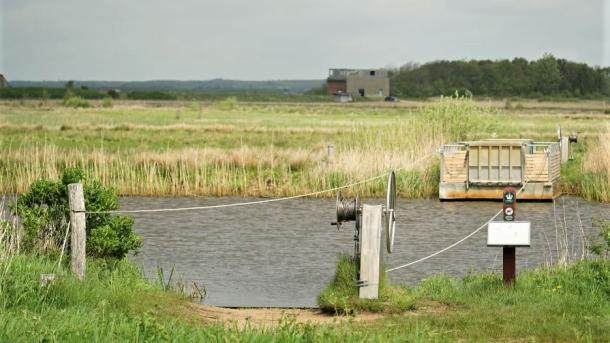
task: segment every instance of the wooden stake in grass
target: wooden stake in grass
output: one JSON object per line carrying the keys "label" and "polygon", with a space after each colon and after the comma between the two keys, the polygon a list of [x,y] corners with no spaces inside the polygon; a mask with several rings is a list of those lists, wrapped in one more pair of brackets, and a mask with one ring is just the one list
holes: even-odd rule
{"label": "wooden stake in grass", "polygon": [[382,205],[373,206],[364,204],[362,210],[362,219],[360,255],[360,280],[358,281],[359,287],[359,298],[364,299],[377,299],[379,295],[380,263],[380,246],[382,226]]}
{"label": "wooden stake in grass", "polygon": [[70,215],[71,239],[71,270],[80,280],[84,279],[85,272],[86,240],[86,219],[83,187],[81,183],[68,184]]}

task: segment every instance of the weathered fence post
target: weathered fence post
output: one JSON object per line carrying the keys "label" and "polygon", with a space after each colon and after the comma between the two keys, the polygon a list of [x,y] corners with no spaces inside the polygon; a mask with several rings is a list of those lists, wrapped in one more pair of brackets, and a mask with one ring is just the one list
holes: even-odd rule
{"label": "weathered fence post", "polygon": [[561,159],[561,163],[564,163],[568,161],[569,157],[569,147],[570,141],[568,136],[561,136],[560,139]]}
{"label": "weathered fence post", "polygon": [[379,292],[380,264],[380,256],[381,252],[380,248],[381,238],[383,209],[381,205],[368,205],[364,204],[362,208],[362,223],[360,240],[360,263],[359,298],[364,299],[377,299]]}
{"label": "weathered fence post", "polygon": [[86,219],[83,187],[81,183],[68,184],[70,215],[71,239],[71,270],[80,280],[84,279],[85,272],[86,240]]}
{"label": "weathered fence post", "polygon": [[334,145],[332,144],[328,144],[327,147],[327,167],[330,167],[334,162]]}

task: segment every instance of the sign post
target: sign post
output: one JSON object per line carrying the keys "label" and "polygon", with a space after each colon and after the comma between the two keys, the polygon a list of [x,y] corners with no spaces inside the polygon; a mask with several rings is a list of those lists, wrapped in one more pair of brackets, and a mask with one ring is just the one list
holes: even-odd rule
{"label": "sign post", "polygon": [[510,286],[514,284],[516,272],[516,247],[530,247],[530,222],[524,221],[515,221],[516,207],[516,199],[517,191],[511,187],[506,187],[503,192],[503,221],[493,221],[488,224],[488,238],[487,245],[490,247],[503,247],[503,280],[505,286]]}
{"label": "sign post", "polygon": [[[516,271],[516,255],[515,246],[503,246],[503,281],[505,286],[513,285]],[[516,209],[516,190],[511,187],[506,187],[503,192],[503,217],[504,221],[510,222],[514,221]]]}

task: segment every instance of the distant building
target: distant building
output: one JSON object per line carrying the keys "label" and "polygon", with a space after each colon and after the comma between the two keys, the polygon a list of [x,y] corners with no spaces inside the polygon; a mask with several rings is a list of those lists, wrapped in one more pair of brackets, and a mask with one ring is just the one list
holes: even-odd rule
{"label": "distant building", "polygon": [[390,93],[390,84],[388,75],[386,70],[382,69],[330,69],[327,81],[327,86],[328,94],[346,93],[352,96],[381,97],[387,97]]}
{"label": "distant building", "polygon": [[0,88],[4,88],[9,86],[7,81],[5,77],[1,74],[0,75]]}

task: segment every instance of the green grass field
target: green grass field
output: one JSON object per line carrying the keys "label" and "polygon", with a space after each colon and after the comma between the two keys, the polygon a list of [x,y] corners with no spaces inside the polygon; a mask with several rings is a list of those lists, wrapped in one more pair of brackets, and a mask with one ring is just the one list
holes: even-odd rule
{"label": "green grass field", "polygon": [[[93,261],[88,263],[86,280],[82,283],[68,273],[65,267],[58,267],[55,259],[39,256],[15,255],[1,259],[2,275],[0,279],[0,340],[8,342],[163,342],[167,341],[228,342],[437,342],[466,341],[478,342],[499,341],[537,341],[587,342],[606,341],[610,334],[610,266],[607,260],[579,262],[570,266],[536,270],[520,273],[515,288],[505,288],[499,275],[486,273],[469,275],[461,281],[441,275],[427,279],[416,287],[401,287],[392,297],[403,301],[399,308],[392,307],[390,313],[384,312],[383,302],[377,310],[387,313],[374,322],[359,323],[350,321],[333,324],[301,324],[287,316],[278,325],[269,327],[226,325],[206,321],[183,296],[144,280],[139,270],[126,260],[116,263]],[[55,272],[59,279],[49,286],[40,286],[39,274]]]}
{"label": "green grass field", "polygon": [[[537,106],[505,109],[501,103],[446,98],[434,101],[392,106],[384,103],[369,103],[342,105],[317,103],[288,104],[272,103],[241,103],[231,99],[214,102],[115,102],[110,109],[94,102],[90,108],[69,108],[53,102],[45,103],[6,101],[0,103],[0,192],[21,192],[35,179],[57,177],[66,166],[82,165],[87,174],[115,188],[123,195],[210,195],[275,196],[292,195],[329,188],[382,173],[391,168],[401,168],[397,178],[399,195],[405,197],[435,197],[438,189],[438,158],[435,150],[442,144],[465,139],[492,138],[529,138],[546,141],[555,139],[558,123],[566,133],[578,133],[580,138],[577,166],[568,170],[574,174],[567,189],[594,199],[609,201],[607,167],[610,160],[608,149],[597,149],[594,156],[587,156],[590,147],[607,146],[610,118],[602,109],[561,104],[547,109]],[[580,176],[590,172],[595,184],[605,186],[600,194],[581,192]],[[382,195],[383,188],[380,182],[360,186],[357,191],[364,196]],[[329,143],[334,146],[333,158],[329,161],[327,150]]]}
{"label": "green grass field", "polygon": [[[579,133],[579,143],[575,145],[575,159],[562,167],[564,189],[597,200],[610,201],[610,119],[603,111],[566,108],[509,109],[466,99],[445,99],[437,101],[398,107],[372,103],[343,106],[332,104],[258,104],[229,101],[206,103],[163,103],[121,102],[108,109],[97,105],[82,109],[66,108],[57,103],[0,102],[0,192],[24,192],[35,179],[46,178],[58,179],[66,166],[81,166],[90,178],[99,180],[123,194],[160,195],[290,195],[332,187],[397,168],[399,197],[434,197],[439,177],[436,150],[440,144],[458,140],[497,137],[524,137],[540,140],[554,140],[556,125],[561,124],[565,133]],[[265,327],[208,322],[184,294],[144,279],[141,270],[127,260],[120,261],[88,259],[86,281],[80,282],[68,273],[67,258],[58,263],[56,254],[19,252],[14,241],[15,223],[0,222],[0,341],[15,342],[151,342],[174,341],[230,342],[361,342],[546,341],[585,342],[606,341],[610,335],[610,265],[606,257],[519,273],[515,287],[504,288],[500,274],[476,273],[459,280],[440,275],[426,279],[416,286],[389,285],[383,277],[380,301],[357,301],[353,263],[345,258],[338,261],[337,276],[318,298],[322,308],[331,313],[379,312],[381,317],[373,322],[342,321],[332,324],[303,324],[288,316],[277,326]],[[355,188],[362,195],[380,195],[384,193],[383,181]],[[55,273],[58,279],[49,286],[41,286],[40,274]],[[327,144],[335,145],[334,159],[328,161]]]}

